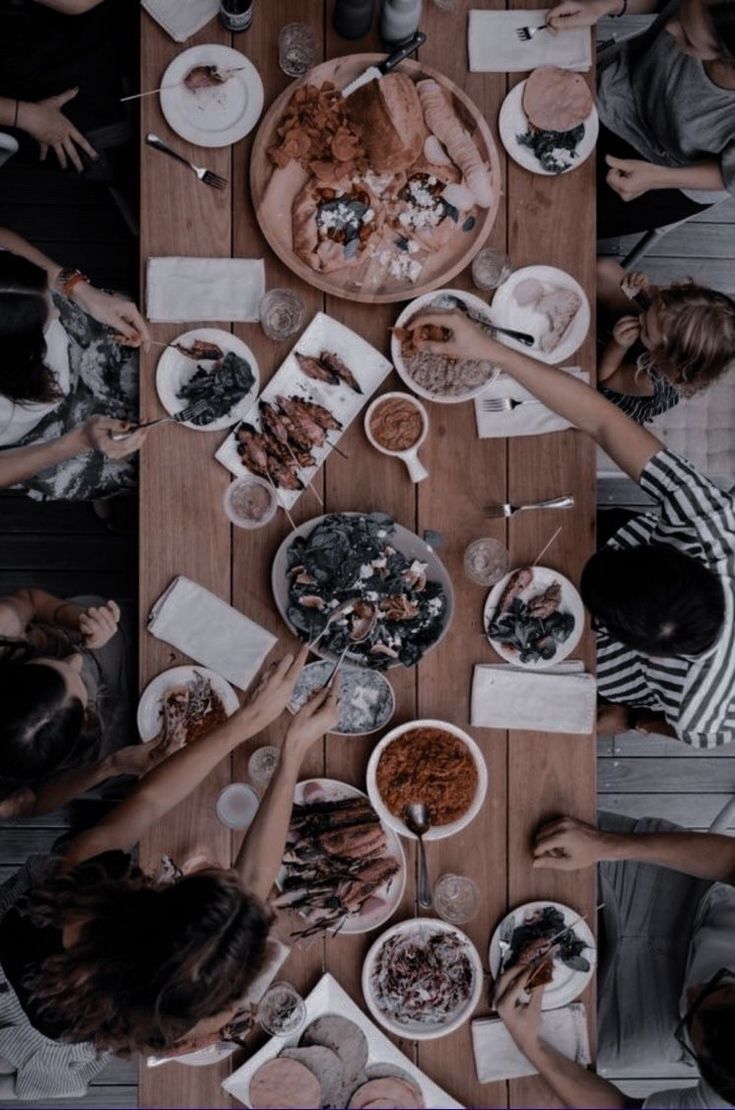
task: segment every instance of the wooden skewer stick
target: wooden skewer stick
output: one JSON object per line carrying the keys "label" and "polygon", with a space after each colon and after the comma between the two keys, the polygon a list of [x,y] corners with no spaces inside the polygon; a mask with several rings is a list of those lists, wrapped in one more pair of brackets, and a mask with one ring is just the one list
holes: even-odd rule
{"label": "wooden skewer stick", "polygon": [[295,530],[296,526],[294,521],[287,507],[282,503],[280,491],[275,484],[266,465],[265,471],[269,482],[275,493],[279,507],[283,508],[292,529]]}
{"label": "wooden skewer stick", "polygon": [[[139,99],[170,89],[179,87],[185,83],[184,78],[183,80],[154,89],[120,98],[121,103],[127,102]],[[220,84],[224,84],[226,80],[233,73],[239,72],[246,67],[236,67],[221,71],[225,81],[216,83],[209,87],[216,87]]]}
{"label": "wooden skewer stick", "polygon": [[563,529],[563,526],[559,526],[537,556],[532,565],[536,566],[541,558],[547,551]]}
{"label": "wooden skewer stick", "polygon": [[[322,508],[324,508],[324,501],[323,499],[311,481],[307,479],[307,486],[311,489]],[[288,442],[284,443],[298,469],[302,469],[299,465],[298,460]]]}

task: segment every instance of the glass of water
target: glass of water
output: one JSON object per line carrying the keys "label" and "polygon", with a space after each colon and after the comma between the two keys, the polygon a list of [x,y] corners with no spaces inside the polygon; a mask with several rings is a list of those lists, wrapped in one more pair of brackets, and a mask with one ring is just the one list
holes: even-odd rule
{"label": "glass of water", "polygon": [[506,253],[498,249],[485,247],[476,254],[472,262],[471,271],[474,284],[479,290],[494,290],[507,279],[511,272],[511,264],[510,259]]}
{"label": "glass of water", "polygon": [[267,786],[279,762],[280,752],[276,746],[264,746],[255,750],[251,755],[248,762],[248,774],[251,781],[256,787],[263,789]]}
{"label": "glass of water", "polygon": [[261,327],[267,337],[272,340],[282,340],[290,337],[297,333],[303,326],[306,316],[305,306],[301,298],[296,292],[286,289],[274,289],[267,292],[260,301],[259,312]]}
{"label": "glass of water", "polygon": [[313,30],[309,25],[300,23],[292,23],[284,26],[279,32],[278,41],[279,66],[286,75],[296,77],[304,75],[314,64],[316,57],[316,38]]}
{"label": "glass of water", "polygon": [[280,980],[272,984],[258,1005],[257,1017],[260,1024],[266,1033],[272,1036],[285,1037],[298,1033],[306,1021],[306,1008],[304,1000],[290,983]]}
{"label": "glass of water", "polygon": [[464,567],[465,573],[470,580],[476,584],[488,587],[494,585],[502,579],[509,569],[510,556],[508,551],[502,543],[490,537],[483,537],[472,542],[467,548],[464,555]]}
{"label": "glass of water", "polygon": [[480,893],[477,884],[469,877],[450,874],[444,874],[437,881],[434,887],[433,897],[435,910],[441,918],[451,924],[461,925],[471,920],[478,911],[480,902]]}

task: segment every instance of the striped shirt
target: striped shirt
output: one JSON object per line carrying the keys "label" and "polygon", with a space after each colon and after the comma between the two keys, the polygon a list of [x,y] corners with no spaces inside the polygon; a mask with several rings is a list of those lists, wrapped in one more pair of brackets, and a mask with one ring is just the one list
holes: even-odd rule
{"label": "striped shirt", "polygon": [[654,390],[652,395],[637,395],[623,393],[602,384],[598,384],[598,391],[639,424],[644,425],[653,421],[655,417],[672,409],[680,402],[680,395],[667,378],[652,368],[648,367],[639,360],[639,368],[645,372],[652,382]]}
{"label": "striped shirt", "polygon": [[629,648],[600,631],[597,639],[598,692],[609,701],[661,711],[680,739],[696,747],[711,748],[735,740],[735,498],[698,473],[686,459],[664,448],[648,462],[641,475],[640,486],[660,504],[660,516],[646,515],[634,518],[613,536],[609,544],[622,549],[651,543],[668,544],[704,563],[721,578],[725,599],[724,627],[714,645],[707,652],[695,657],[651,658]]}

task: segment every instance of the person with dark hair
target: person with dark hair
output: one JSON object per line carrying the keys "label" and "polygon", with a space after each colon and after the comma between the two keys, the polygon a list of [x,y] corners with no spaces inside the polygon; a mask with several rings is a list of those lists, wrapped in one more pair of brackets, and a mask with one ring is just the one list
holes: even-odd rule
{"label": "person with dark hair", "polygon": [[[599,922],[597,1075],[557,1053],[540,1035],[542,988],[525,990],[532,969],[517,967],[506,972],[496,985],[496,1006],[512,1037],[566,1107],[644,1107],[648,1110],[725,1110],[735,1105],[735,840],[727,836],[687,831],[663,820],[600,814],[599,829],[568,817],[552,821],[538,831],[534,848],[533,868],[571,871],[597,866],[601,910]],[[604,1075],[635,1078],[660,1074],[698,1077],[697,1085],[656,1092],[640,1102],[628,1097]]]}
{"label": "person with dark hair", "polygon": [[131,863],[129,853],[152,825],[160,821],[239,746],[274,722],[285,710],[309,651],[306,644],[295,658],[289,654],[265,673],[248,704],[203,738],[169,756],[136,785],[126,799],[94,827],[74,837],[59,858],[32,860],[0,890],[0,1055],[15,1071],[15,1095],[28,1100],[83,1095],[90,1080],[109,1062],[109,1053],[163,1052],[213,1043],[234,1020],[249,986],[263,964],[272,916],[266,902],[281,864],[300,767],[309,749],[338,722],[338,688],[320,690],[291,720],[282,743],[280,760],[232,868],[211,866],[166,883],[145,875]]}
{"label": "person with dark hair", "polygon": [[[146,431],[129,428],[138,416],[138,346],[149,339],[147,328],[135,305],[125,297],[96,289],[80,271],[61,267],[12,232],[0,228],[0,487],[20,485],[35,498],[95,500],[133,492],[138,484],[133,456],[143,443]],[[126,438],[111,437],[130,432]]]}
{"label": "person with dark hair", "polygon": [[598,238],[606,238],[660,227],[695,214],[735,190],[735,0],[601,0],[561,0],[547,15],[550,26],[559,31],[593,25],[603,16],[660,12],[650,29],[603,52],[598,59],[598,108],[601,125],[597,145],[598,169]]}
{"label": "person with dark hair", "polygon": [[[449,357],[486,360],[507,372],[545,405],[594,438],[606,453],[655,500],[660,513],[635,517],[615,533],[604,550],[591,558],[582,575],[581,592],[597,631],[597,687],[601,700],[597,729],[602,735],[633,729],[673,736],[695,747],[711,748],[735,740],[735,496],[722,490],[598,392],[567,373],[508,347],[481,330],[463,313],[422,314],[411,322],[417,348]],[[422,333],[427,324],[444,329],[447,341],[428,341]]]}
{"label": "person with dark hair", "polygon": [[0,819],[48,813],[116,776],[143,774],[152,767],[156,743],[138,744],[134,721],[135,659],[135,608],[91,595],[62,600],[38,588],[26,588],[0,600],[0,781]]}

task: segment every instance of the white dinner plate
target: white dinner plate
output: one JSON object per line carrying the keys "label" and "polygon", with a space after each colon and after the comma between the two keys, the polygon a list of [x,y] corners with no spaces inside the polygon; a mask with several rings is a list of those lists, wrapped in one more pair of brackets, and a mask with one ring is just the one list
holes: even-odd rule
{"label": "white dinner plate", "polygon": [[[571,612],[575,622],[573,630],[567,640],[557,646],[556,654],[549,660],[540,660],[536,662],[521,662],[517,651],[488,636],[488,640],[495,651],[502,659],[518,667],[535,670],[545,670],[567,658],[578,645],[584,631],[585,613],[584,605],[578,591],[571,581],[559,572],[550,568],[534,566],[532,583],[518,595],[522,600],[526,600],[542,592],[556,580],[561,586],[561,595],[560,610]],[[499,582],[494,586],[487,597],[483,613],[483,627],[487,633],[488,624],[494,615],[506,586],[515,570],[512,570]]]}
{"label": "white dinner plate", "polygon": [[[535,338],[534,346],[530,348],[505,335],[498,335],[498,339],[508,346],[550,364],[563,363],[583,344],[589,330],[591,317],[589,301],[581,285],[569,274],[558,268],[545,265],[531,265],[515,271],[508,278],[495,292],[490,310],[491,320],[499,326],[529,333]],[[541,282],[545,291],[551,291],[553,287],[571,289],[580,297],[581,305],[558,345],[551,352],[543,352],[538,341],[549,329],[548,317],[529,306],[521,306],[514,300],[513,293],[517,285],[526,278],[534,278]]]}
{"label": "white dinner plate", "polygon": [[211,682],[212,688],[222,702],[227,716],[231,716],[239,707],[239,700],[233,688],[226,679],[208,668],[196,665],[182,665],[165,670],[154,677],[144,690],[139,700],[137,712],[137,726],[142,742],[149,741],[158,735],[162,726],[162,710],[164,696],[171,687],[189,682],[199,674]]}
{"label": "white dinner plate", "polygon": [[[415,918],[403,921],[389,928],[373,944],[366,955],[362,971],[362,988],[365,1001],[373,1017],[395,1036],[421,1041],[434,1039],[450,1034],[468,1021],[479,1002],[483,983],[483,968],[477,949],[462,930],[437,918]],[[372,984],[372,974],[379,951],[387,940],[396,935],[427,934],[436,932],[454,933],[461,939],[472,966],[472,983],[468,999],[461,1007],[441,1023],[432,1026],[416,1022],[399,1022],[384,1012],[378,1004]]]}
{"label": "white dinner plate", "polygon": [[[590,965],[589,971],[579,971],[568,967],[558,958],[553,959],[553,975],[551,983],[545,986],[542,999],[542,1011],[560,1008],[574,1002],[582,993],[594,974],[597,953],[595,939],[587,921],[581,920],[574,925],[573,932],[587,945],[583,953]],[[561,903],[547,900],[526,903],[517,907],[506,915],[495,929],[490,942],[489,953],[490,974],[497,979],[502,964],[501,941],[512,936],[512,930],[522,923],[527,916],[547,906],[553,906],[563,914],[565,926],[579,918],[578,912]]]}
{"label": "white dinner plate", "polygon": [[373,749],[366,773],[366,788],[372,804],[382,821],[393,829],[400,835],[409,839],[416,839],[415,834],[410,831],[402,820],[394,815],[383,802],[377,783],[377,768],[382,754],[388,745],[408,731],[420,728],[435,728],[451,734],[461,740],[467,747],[476,765],[478,778],[476,793],[472,802],[463,815],[455,821],[444,825],[433,826],[423,836],[424,841],[444,839],[451,836],[465,828],[477,815],[482,807],[488,787],[488,770],[481,749],[469,735],[457,726],[448,722],[434,719],[420,719],[402,724],[388,732]]}
{"label": "white dinner plate", "polygon": [[516,163],[533,173],[546,176],[556,176],[573,171],[587,159],[595,149],[599,131],[599,119],[595,105],[584,122],[584,134],[576,149],[576,155],[567,167],[557,174],[550,170],[544,168],[532,150],[519,142],[518,138],[526,133],[531,126],[521,104],[526,82],[525,80],[514,86],[506,96],[501,107],[498,122],[500,138],[507,152]]}
{"label": "white dinner plate", "polygon": [[[400,870],[389,880],[375,889],[374,896],[385,903],[361,914],[347,916],[338,931],[339,935],[354,935],[368,933],[385,924],[396,911],[402,899],[406,882],[406,862],[403,847],[398,836],[385,822],[381,822],[386,837],[387,853],[398,861]],[[319,800],[340,800],[344,798],[368,797],[365,793],[352,785],[332,779],[310,779],[297,783],[294,794],[294,804],[302,804]],[[287,869],[282,866],[276,881],[280,889]]]}
{"label": "white dinner plate", "polygon": [[[161,80],[160,105],[167,123],[181,138],[201,147],[226,147],[245,137],[254,127],[262,112],[264,97],[262,81],[254,65],[240,52],[224,45],[214,44],[202,44],[184,51],[175,57],[165,71]],[[228,80],[222,85],[191,91],[182,82],[191,69],[200,65],[216,65],[221,71],[234,70]]]}
{"label": "white dinner plate", "polygon": [[[184,427],[203,432],[220,431],[240,421],[246,412],[251,408],[258,393],[260,376],[258,364],[254,354],[246,344],[232,333],[216,328],[196,328],[177,336],[172,342],[189,345],[196,339],[216,343],[226,355],[231,352],[248,363],[253,374],[254,382],[250,389],[229,412],[207,424],[199,425],[186,420],[179,423]],[[190,401],[176,396],[183,384],[191,379],[200,365],[206,368],[212,366],[212,361],[191,359],[172,347],[167,347],[162,353],[157,363],[155,384],[159,399],[169,415],[173,415],[190,405]]]}

